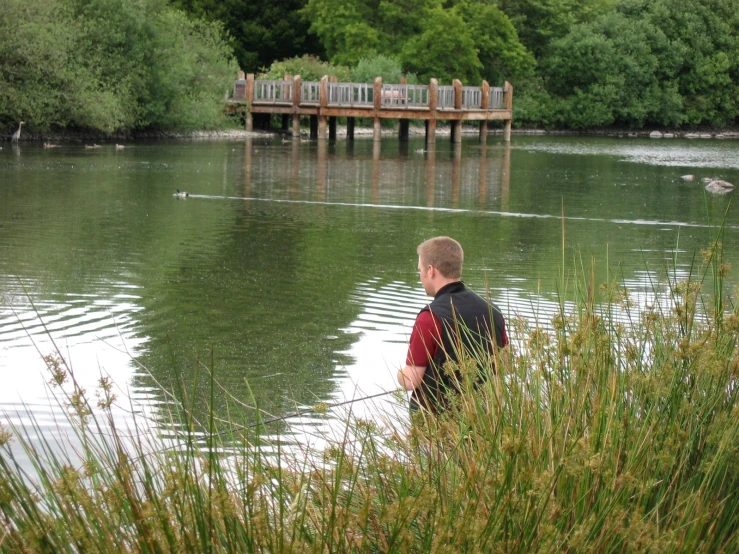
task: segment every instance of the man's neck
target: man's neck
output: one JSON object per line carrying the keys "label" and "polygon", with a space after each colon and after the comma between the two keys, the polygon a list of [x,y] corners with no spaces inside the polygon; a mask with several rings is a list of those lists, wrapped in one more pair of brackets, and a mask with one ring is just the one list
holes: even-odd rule
{"label": "man's neck", "polygon": [[447,279],[440,283],[436,290],[434,297],[436,297],[444,288],[456,283],[461,283],[461,279]]}

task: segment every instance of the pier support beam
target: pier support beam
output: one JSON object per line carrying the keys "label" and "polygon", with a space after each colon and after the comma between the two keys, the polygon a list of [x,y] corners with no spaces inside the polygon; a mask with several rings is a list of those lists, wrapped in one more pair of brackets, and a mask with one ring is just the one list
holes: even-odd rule
{"label": "pier support beam", "polygon": [[482,120],[481,122],[480,120],[479,133],[479,141],[482,143],[486,142],[488,130],[488,124],[487,120]]}
{"label": "pier support beam", "polygon": [[294,112],[292,116],[292,136],[296,139],[300,137],[300,120],[299,109],[301,101],[302,81],[300,74],[293,77],[293,89],[292,91],[293,107]]}
{"label": "pier support beam", "polygon": [[426,145],[436,144],[436,119],[430,119],[425,121],[425,141]]}
{"label": "pier support beam", "polygon": [[[490,89],[489,84],[484,79],[481,86],[481,109],[487,111],[489,107],[489,101]],[[485,143],[487,138],[488,123],[487,120],[480,121],[479,134],[479,139],[481,143]]]}
{"label": "pier support beam", "polygon": [[462,142],[462,121],[451,121],[451,142],[454,144],[458,144]]}
{"label": "pier support beam", "polygon": [[375,112],[373,131],[373,140],[377,142],[381,141],[381,121],[377,114],[382,106],[382,77],[376,77],[373,90],[373,105]]}
{"label": "pier support beam", "polygon": [[310,139],[315,140],[318,138],[318,116],[314,115],[310,116]]}
{"label": "pier support beam", "polygon": [[246,75],[246,81],[245,100],[246,104],[245,125],[247,132],[253,132],[253,116],[251,112],[251,106],[253,102],[254,94],[254,73]]}
{"label": "pier support beam", "polygon": [[409,119],[401,119],[399,122],[399,140],[402,142],[408,142],[409,138]]}
{"label": "pier support beam", "polygon": [[328,120],[329,128],[329,139],[332,140],[336,140],[337,136],[337,117],[333,116],[334,117],[329,117],[329,122]]}
{"label": "pier support beam", "polygon": [[[322,108],[328,108],[328,76],[324,75],[320,80],[319,97],[319,106]],[[318,118],[318,140],[325,140],[328,138],[327,127],[327,116],[323,115],[319,113]]]}
{"label": "pier support beam", "polygon": [[355,118],[353,117],[348,117],[347,120],[347,133],[346,137],[348,141],[352,141],[354,140],[354,136]]}
{"label": "pier support beam", "polygon": [[[510,113],[512,118],[513,86],[506,80],[505,85],[505,104],[506,108]],[[505,120],[504,135],[504,142],[510,142],[511,128],[512,119],[507,119],[509,120]]]}
{"label": "pier support beam", "polygon": [[435,145],[436,141],[436,115],[438,96],[438,82],[436,78],[430,79],[429,92],[429,107],[430,119],[425,120],[425,141],[426,145]]}
{"label": "pier support beam", "polygon": [[[454,95],[454,110],[461,110],[463,103],[463,90],[461,81],[457,79],[453,79]],[[453,144],[461,143],[462,139],[462,120],[451,121],[451,140]]]}

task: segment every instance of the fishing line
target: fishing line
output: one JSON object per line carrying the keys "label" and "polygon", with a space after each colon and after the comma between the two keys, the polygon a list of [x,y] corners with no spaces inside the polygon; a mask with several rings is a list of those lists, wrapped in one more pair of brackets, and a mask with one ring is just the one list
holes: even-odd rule
{"label": "fishing line", "polygon": [[320,403],[312,408],[303,411],[299,411],[286,415],[273,417],[269,419],[263,420],[247,426],[239,426],[236,428],[243,430],[251,429],[262,425],[266,425],[310,414],[318,413],[342,406],[372,399],[403,391],[400,388],[392,390],[378,393],[360,398],[330,404],[324,403]]}

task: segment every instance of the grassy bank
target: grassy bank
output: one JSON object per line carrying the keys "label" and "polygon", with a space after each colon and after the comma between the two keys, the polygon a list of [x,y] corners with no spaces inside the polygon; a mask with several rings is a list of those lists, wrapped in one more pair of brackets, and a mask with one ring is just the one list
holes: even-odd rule
{"label": "grassy bank", "polygon": [[[232,421],[195,421],[186,406],[174,417],[182,430],[175,449],[144,432],[129,437],[108,416],[112,402],[110,383],[103,381],[95,399],[74,385],[73,374],[58,354],[46,358],[55,383],[67,382],[65,402],[80,440],[79,462],[54,453],[54,448],[32,450],[32,432],[4,426],[0,459],[0,551],[9,552],[735,552],[739,547],[739,406],[737,396],[739,315],[734,310],[735,293],[722,290],[729,267],[723,263],[720,241],[703,251],[702,263],[686,281],[667,276],[641,304],[615,280],[596,284],[593,269],[579,259],[558,281],[561,310],[552,320],[539,322],[510,318],[514,346],[501,351],[496,371],[481,388],[466,389],[442,418],[382,429],[372,421],[347,418],[344,436],[318,455],[296,455],[280,449],[278,440],[263,444],[263,427],[240,426],[243,409],[234,403]],[[25,447],[37,462],[36,475],[25,475],[13,452]],[[222,394],[211,380],[212,395]]]}

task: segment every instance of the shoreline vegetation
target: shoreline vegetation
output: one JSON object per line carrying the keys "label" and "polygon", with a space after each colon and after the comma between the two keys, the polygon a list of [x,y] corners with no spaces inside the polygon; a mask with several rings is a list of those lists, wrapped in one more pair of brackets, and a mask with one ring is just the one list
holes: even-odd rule
{"label": "shoreline vegetation", "polygon": [[[130,141],[180,139],[237,139],[284,135],[291,139],[289,132],[274,128],[270,131],[259,130],[250,132],[236,128],[224,128],[222,129],[178,132],[174,131],[141,131],[109,134],[93,131],[52,131],[45,133],[24,133],[20,142],[25,144],[54,142],[69,143],[79,143],[87,140],[110,141]],[[679,130],[661,128],[638,130],[611,128],[583,130],[561,129],[514,128],[510,131],[512,135],[529,136],[584,136],[601,137],[671,139],[675,138],[696,139],[739,139],[739,128],[715,129]],[[372,138],[373,128],[356,126],[354,132],[357,139]],[[463,125],[462,134],[468,136],[479,135],[479,128],[475,125]],[[424,136],[424,127],[420,125],[411,125],[408,132],[412,136]],[[441,124],[437,127],[437,135],[448,136],[451,131],[449,126]],[[337,139],[346,139],[346,125],[337,125]],[[382,127],[382,136],[397,136],[398,129]],[[503,128],[489,128],[488,136],[503,135]],[[306,138],[309,134],[307,129],[301,129],[301,137]]]}
{"label": "shoreline vegetation", "polygon": [[334,0],[292,0],[278,5],[262,0],[235,6],[214,0],[6,0],[0,28],[0,133],[7,138],[25,121],[24,133],[45,133],[55,129],[91,129],[111,137],[180,134],[202,129],[218,129],[233,123],[224,116],[224,102],[240,69],[274,79],[300,74],[303,80],[317,80],[326,75],[350,82],[369,83],[381,75],[385,83],[428,83],[431,77],[448,86],[456,79],[467,85],[511,83],[515,89],[515,124],[529,128],[569,129],[590,134],[592,129],[621,129],[624,135],[667,129],[731,129],[739,125],[739,14],[735,0],[593,0],[574,3],[561,0],[502,0],[496,4],[477,0],[427,0],[407,9],[366,0],[351,0],[346,9],[337,10]]}
{"label": "shoreline vegetation", "polygon": [[[110,411],[116,400],[104,378],[94,397],[77,387],[70,367],[58,351],[44,358],[81,445],[73,459],[55,451],[52,438],[40,438],[31,413],[26,428],[5,424],[0,431],[0,552],[461,552],[736,552],[739,547],[739,371],[737,293],[725,290],[730,268],[723,258],[722,229],[683,279],[670,270],[647,294],[632,294],[610,272],[605,283],[596,283],[594,265],[563,248],[563,260],[572,255],[571,269],[561,268],[557,283],[559,310],[546,321],[509,317],[513,344],[499,352],[494,372],[489,361],[469,356],[459,363],[461,393],[443,417],[405,423],[347,417],[344,427],[322,452],[291,452],[259,414],[231,397],[226,421],[209,411],[198,418],[183,395],[179,410],[172,408],[168,438],[116,426]],[[22,447],[35,465],[32,473],[20,466],[13,449]],[[490,377],[482,386],[471,386],[471,376],[481,362]],[[223,394],[210,373],[210,406]],[[171,429],[180,429],[173,449]]]}

